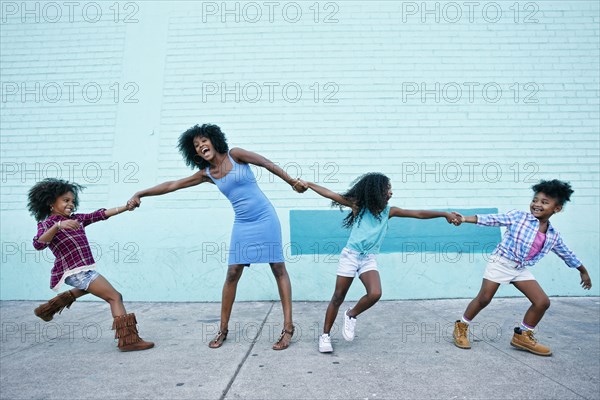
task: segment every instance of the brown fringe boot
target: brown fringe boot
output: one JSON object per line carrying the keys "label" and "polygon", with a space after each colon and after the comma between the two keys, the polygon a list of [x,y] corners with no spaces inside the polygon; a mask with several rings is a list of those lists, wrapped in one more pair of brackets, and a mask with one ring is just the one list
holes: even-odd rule
{"label": "brown fringe boot", "polygon": [[145,341],[139,337],[136,325],[137,323],[136,318],[134,313],[130,313],[122,316],[115,317],[113,323],[112,330],[115,330],[115,336],[118,340],[118,347],[121,352],[144,350],[154,347],[154,343]]}
{"label": "brown fringe boot", "polygon": [[76,301],[76,297],[72,294],[71,290],[64,292],[53,298],[46,303],[41,305],[34,310],[34,314],[45,321],[51,321],[56,313],[60,314],[65,307],[68,308]]}

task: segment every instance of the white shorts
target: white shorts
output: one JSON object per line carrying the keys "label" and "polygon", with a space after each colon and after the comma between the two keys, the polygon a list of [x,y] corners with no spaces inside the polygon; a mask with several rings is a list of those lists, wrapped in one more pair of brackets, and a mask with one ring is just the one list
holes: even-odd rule
{"label": "white shorts", "polygon": [[354,250],[348,248],[344,248],[341,253],[337,272],[337,276],[350,277],[360,276],[363,273],[368,271],[377,270],[376,254],[362,254]]}
{"label": "white shorts", "polygon": [[485,270],[483,278],[500,284],[506,284],[518,281],[536,280],[532,273],[526,267],[519,267],[518,263],[498,255],[492,255]]}

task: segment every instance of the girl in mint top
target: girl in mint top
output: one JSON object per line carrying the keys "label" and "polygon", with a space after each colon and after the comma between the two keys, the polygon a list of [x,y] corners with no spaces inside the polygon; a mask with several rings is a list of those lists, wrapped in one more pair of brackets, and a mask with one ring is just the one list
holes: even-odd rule
{"label": "girl in mint top", "polygon": [[387,204],[392,196],[391,184],[388,177],[380,173],[368,173],[358,178],[346,193],[339,194],[311,182],[307,182],[308,187],[320,195],[332,200],[333,206],[347,207],[351,209],[343,221],[344,227],[351,229],[350,237],[340,256],[335,290],[326,312],[323,333],[318,346],[321,352],[332,352],[329,334],[337,315],[339,308],[343,302],[355,276],[359,277],[365,287],[367,293],[351,308],[345,312],[343,335],[346,340],[353,340],[356,317],[376,303],[381,296],[381,283],[375,259],[387,231],[389,218],[400,217],[427,219],[443,217],[449,222],[459,226],[461,216],[455,213],[421,210],[407,210],[396,207],[391,207]]}
{"label": "girl in mint top", "polygon": [[386,205],[377,217],[369,211],[365,211],[360,222],[354,227],[353,225],[346,247],[355,251],[361,254],[378,254],[382,243],[388,229],[388,222],[390,211],[390,206]]}

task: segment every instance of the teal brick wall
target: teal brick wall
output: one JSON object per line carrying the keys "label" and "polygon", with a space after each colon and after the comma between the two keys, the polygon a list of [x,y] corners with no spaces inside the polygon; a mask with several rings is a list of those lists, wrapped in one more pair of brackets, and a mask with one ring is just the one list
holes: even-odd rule
{"label": "teal brick wall", "polygon": [[[335,2],[92,2],[67,5],[59,2],[1,2],[1,88],[1,236],[0,299],[47,299],[52,254],[31,248],[36,223],[26,210],[26,190],[45,176],[69,179],[88,186],[81,196],[81,211],[121,205],[138,189],[190,175],[175,148],[178,135],[194,123],[219,123],[232,146],[253,150],[280,164],[290,173],[342,192],[362,173],[379,170],[391,178],[394,188],[393,205],[411,209],[527,209],[531,194],[529,187],[540,179],[556,178],[570,181],[575,189],[573,201],[551,220],[590,271],[595,286],[590,293],[579,288],[579,276],[552,253],[532,269],[544,289],[551,295],[598,295],[599,189],[599,6],[597,1],[480,2],[470,7],[460,2],[339,1]],[[227,200],[211,185],[200,186],[157,198],[144,198],[142,208],[88,228],[99,270],[130,300],[185,301],[219,301],[225,271],[233,213]],[[433,248],[383,252],[379,257],[384,299],[472,297],[477,293],[486,260],[486,251],[458,252],[444,250],[445,239],[437,239]],[[328,201],[312,193],[296,194],[283,182],[255,168],[260,186],[279,212],[295,300],[329,300],[334,285],[337,256],[318,251],[293,254],[293,228],[290,218],[297,211],[332,212]],[[246,270],[239,286],[239,300],[278,299],[276,285],[267,265],[256,265]],[[426,222],[415,221],[414,242],[419,242],[420,226],[427,232]],[[502,287],[499,295],[517,295],[513,287]],[[363,291],[356,284],[348,296],[356,299]]]}

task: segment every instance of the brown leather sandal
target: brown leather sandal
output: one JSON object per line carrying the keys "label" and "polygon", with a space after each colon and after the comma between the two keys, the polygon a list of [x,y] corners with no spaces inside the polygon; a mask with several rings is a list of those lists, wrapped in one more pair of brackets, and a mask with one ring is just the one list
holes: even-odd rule
{"label": "brown leather sandal", "polygon": [[[277,342],[273,345],[272,349],[275,350],[283,350],[288,348],[290,344],[292,338],[295,331],[295,325],[290,332],[284,328],[284,330],[283,328],[281,334]],[[287,333],[289,335],[289,339],[287,343],[283,343],[284,338]]]}
{"label": "brown leather sandal", "polygon": [[217,348],[221,347],[223,343],[226,339],[228,334],[228,330],[224,330],[226,331],[220,331],[218,332],[216,337],[210,342],[209,343],[209,347],[212,348]]}

